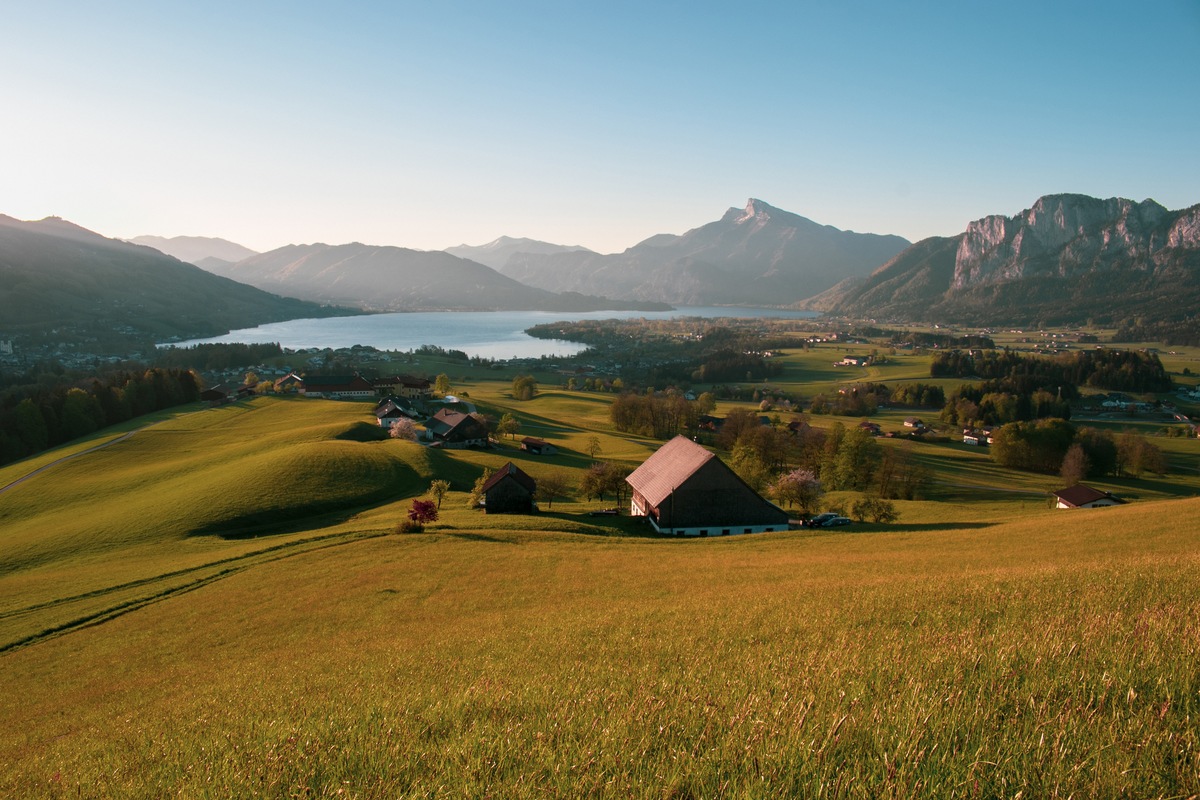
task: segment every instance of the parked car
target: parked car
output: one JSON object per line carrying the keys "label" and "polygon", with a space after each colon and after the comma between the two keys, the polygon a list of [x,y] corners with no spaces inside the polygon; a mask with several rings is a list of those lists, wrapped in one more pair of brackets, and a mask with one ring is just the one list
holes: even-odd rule
{"label": "parked car", "polygon": [[802,527],[824,527],[826,522],[839,516],[835,513],[831,512],[824,512],[802,522]]}
{"label": "parked car", "polygon": [[832,518],[828,519],[821,523],[821,527],[834,527],[843,526],[851,524],[852,520],[846,517],[834,515]]}

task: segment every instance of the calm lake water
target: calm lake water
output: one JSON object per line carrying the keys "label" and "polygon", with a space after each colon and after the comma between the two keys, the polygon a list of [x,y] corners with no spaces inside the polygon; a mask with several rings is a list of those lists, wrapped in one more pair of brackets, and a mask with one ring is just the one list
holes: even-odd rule
{"label": "calm lake water", "polygon": [[234,331],[222,336],[181,342],[177,346],[189,346],[202,343],[259,343],[278,342],[284,349],[343,348],[359,344],[384,350],[407,351],[427,344],[466,352],[469,356],[499,359],[573,355],[584,350],[586,345],[565,341],[536,339],[523,332],[535,324],[567,320],[630,318],[663,319],[682,317],[753,317],[799,319],[817,317],[816,312],[767,309],[710,307],[682,307],[672,311],[656,312],[634,311],[607,311],[570,313],[529,311],[392,313],[316,319],[298,319]]}

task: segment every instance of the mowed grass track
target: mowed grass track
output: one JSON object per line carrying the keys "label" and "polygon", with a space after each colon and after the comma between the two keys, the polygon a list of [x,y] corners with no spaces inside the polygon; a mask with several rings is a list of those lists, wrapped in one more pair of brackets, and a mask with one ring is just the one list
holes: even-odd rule
{"label": "mowed grass track", "polygon": [[[55,465],[0,494],[0,647],[206,579],[248,557],[327,535],[326,528],[359,510],[391,500],[422,493],[431,475],[424,449],[387,441],[358,441],[367,416],[363,404],[316,403],[299,399],[259,399],[243,404],[170,415],[113,445]],[[45,456],[36,462],[9,466],[0,475],[4,485],[55,459]]]}
{"label": "mowed grass track", "polygon": [[1179,500],[1087,512],[1063,512],[979,529],[809,535],[800,532],[696,541],[588,537],[544,532],[462,531],[356,540],[264,563],[96,626],[0,655],[5,690],[0,705],[0,793],[10,796],[605,797],[1114,797],[1189,797],[1200,790],[1200,501]]}

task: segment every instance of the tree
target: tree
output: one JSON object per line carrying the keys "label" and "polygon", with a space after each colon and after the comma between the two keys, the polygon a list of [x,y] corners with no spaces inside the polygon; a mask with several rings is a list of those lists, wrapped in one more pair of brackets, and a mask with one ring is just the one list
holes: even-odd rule
{"label": "tree", "polygon": [[585,447],[585,451],[590,458],[594,460],[599,452],[601,452],[601,444],[598,436],[592,434],[588,439]]}
{"label": "tree", "polygon": [[594,497],[603,502],[605,494],[611,494],[615,496],[616,502],[620,505],[628,471],[614,465],[600,462],[591,465],[580,478],[579,491],[587,499]]}
{"label": "tree", "polygon": [[825,484],[832,489],[848,489],[863,490],[870,484],[880,455],[878,446],[869,432],[858,427],[845,431],[832,458],[828,463],[828,475],[823,467],[821,476]]}
{"label": "tree", "polygon": [[468,498],[468,507],[473,509],[481,507],[485,498],[484,497],[483,487],[490,478],[492,474],[492,470],[485,468],[483,472],[477,479]]}
{"label": "tree", "polygon": [[512,389],[512,394],[515,399],[524,401],[532,399],[537,393],[537,380],[531,375],[519,375],[513,378]]}
{"label": "tree", "polygon": [[416,441],[418,437],[416,427],[414,422],[406,417],[402,417],[393,421],[390,427],[389,435],[392,439],[411,441]]}
{"label": "tree", "polygon": [[699,415],[707,415],[712,413],[716,407],[716,400],[712,391],[701,393],[694,403],[695,412]]}
{"label": "tree", "polygon": [[555,471],[541,476],[537,481],[537,495],[539,500],[546,500],[548,510],[552,505],[555,498],[566,495],[568,483],[567,475],[560,471]]}
{"label": "tree", "polygon": [[445,372],[436,376],[433,388],[433,392],[440,396],[444,396],[450,393],[452,387],[449,376]]}
{"label": "tree", "polygon": [[1088,475],[1090,468],[1089,460],[1081,444],[1077,442],[1071,445],[1064,457],[1059,474],[1065,486],[1073,486],[1081,482]]}
{"label": "tree", "polygon": [[587,501],[594,497],[602,501],[605,487],[605,479],[606,465],[598,462],[593,464],[580,476],[579,491]]}
{"label": "tree", "polygon": [[408,517],[415,527],[410,530],[418,531],[422,530],[426,524],[436,521],[438,517],[438,510],[434,502],[421,500],[413,500],[412,505],[408,513]]}
{"label": "tree", "polygon": [[39,452],[47,448],[49,441],[49,433],[45,418],[36,404],[31,399],[27,398],[18,403],[15,410],[15,431],[27,454]]}
{"label": "tree", "polygon": [[436,500],[437,508],[440,510],[443,499],[451,487],[449,481],[438,479],[431,482],[430,492]]}
{"label": "tree", "polygon": [[753,446],[747,443],[740,442],[735,445],[731,454],[729,466],[744,482],[756,491],[762,491],[770,479],[771,475],[771,467],[761,456]]}
{"label": "tree", "polygon": [[514,439],[520,429],[521,423],[510,413],[504,413],[500,419],[496,427],[496,431],[500,436],[507,435]]}
{"label": "tree", "polygon": [[852,513],[860,522],[869,519],[875,523],[889,523],[895,521],[898,517],[894,503],[889,500],[878,497],[866,496],[854,502]]}
{"label": "tree", "polygon": [[1144,472],[1151,472],[1163,475],[1166,471],[1166,463],[1160,449],[1140,435],[1132,432],[1126,432],[1119,435],[1116,444],[1120,470],[1139,479]]}
{"label": "tree", "polygon": [[808,469],[799,468],[779,477],[770,487],[768,492],[774,501],[780,505],[799,506],[804,514],[812,514],[819,506],[824,493],[822,485],[814,472]]}

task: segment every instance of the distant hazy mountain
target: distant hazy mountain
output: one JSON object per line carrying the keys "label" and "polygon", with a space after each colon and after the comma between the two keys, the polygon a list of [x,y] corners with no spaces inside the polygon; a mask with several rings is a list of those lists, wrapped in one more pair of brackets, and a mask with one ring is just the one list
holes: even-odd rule
{"label": "distant hazy mountain", "polygon": [[512,309],[571,311],[626,308],[634,305],[574,294],[561,295],[523,285],[482,264],[441,251],[420,251],[396,247],[354,243],[334,246],[325,244],[291,245],[249,258],[230,266],[216,268],[219,273],[256,287],[318,302],[353,305],[370,310],[400,310],[433,309],[473,310]]}
{"label": "distant hazy mountain", "polygon": [[990,216],[971,223],[963,234],[949,238],[934,238],[915,243],[859,284],[846,284],[808,301],[812,307],[840,314],[866,317],[995,324],[1078,322],[1112,323],[1136,315],[1165,320],[1195,313],[1200,293],[1200,204],[1181,211],[1169,211],[1151,199],[1138,203],[1120,198],[1100,199],[1073,194],[1043,196],[1033,206],[1012,217]]}
{"label": "distant hazy mountain", "polygon": [[502,236],[497,239],[484,245],[474,246],[464,244],[454,247],[446,248],[444,252],[480,263],[502,272],[511,257],[517,254],[548,255],[570,252],[593,252],[584,247],[559,245],[531,239]]}
{"label": "distant hazy mountain", "polygon": [[197,265],[200,260],[213,258],[230,263],[235,263],[257,254],[257,252],[236,243],[220,238],[189,236],[181,236],[166,238],[158,236],[144,235],[127,240],[132,243],[148,246],[186,262]]}
{"label": "distant hazy mountain", "polygon": [[209,273],[151,248],[107,238],[57,218],[28,222],[0,215],[0,338],[25,335],[62,342],[111,341],[115,338],[162,339],[174,336],[187,338],[220,334],[232,329],[298,317],[321,316],[344,312],[270,294]]}
{"label": "distant hazy mountain", "polygon": [[575,291],[623,298],[693,305],[714,304],[787,305],[824,291],[849,276],[865,276],[910,243],[899,236],[854,233],[823,225],[751,198],[744,209],[732,208],[719,220],[679,235],[658,234],[619,254],[603,255],[585,251],[541,255],[519,252],[512,254],[501,272],[528,285],[552,291]]}

